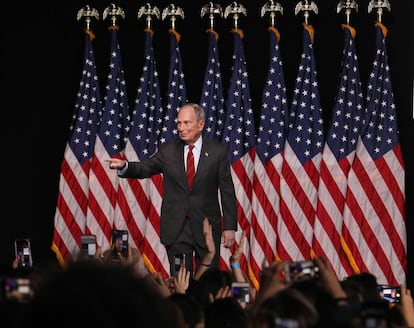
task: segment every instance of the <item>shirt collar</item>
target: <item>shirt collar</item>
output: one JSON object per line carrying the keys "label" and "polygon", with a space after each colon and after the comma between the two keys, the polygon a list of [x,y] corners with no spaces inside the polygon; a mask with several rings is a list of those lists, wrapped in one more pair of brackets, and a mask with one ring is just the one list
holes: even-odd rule
{"label": "shirt collar", "polygon": [[195,148],[199,150],[201,150],[202,144],[202,137],[200,136],[194,144]]}
{"label": "shirt collar", "polygon": [[[200,136],[196,141],[194,144],[194,148],[200,151],[202,147],[202,136]],[[188,146],[188,144],[185,145]]]}

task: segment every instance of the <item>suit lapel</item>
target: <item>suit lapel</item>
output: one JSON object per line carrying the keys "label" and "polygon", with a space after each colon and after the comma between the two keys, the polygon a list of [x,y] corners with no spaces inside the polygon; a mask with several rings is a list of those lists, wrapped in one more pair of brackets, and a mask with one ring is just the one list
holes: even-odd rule
{"label": "suit lapel", "polygon": [[201,150],[198,164],[194,180],[194,185],[196,185],[198,181],[198,177],[205,173],[205,168],[209,166],[207,164],[211,155],[211,151],[210,153],[211,148],[209,143],[208,140],[203,140],[202,148]]}
{"label": "suit lapel", "polygon": [[177,159],[177,163],[179,163],[181,173],[185,175],[186,177],[186,173],[184,159],[184,148],[185,144],[183,142],[179,142],[178,145],[176,153],[178,157]]}
{"label": "suit lapel", "polygon": [[178,140],[174,149],[174,153],[172,154],[173,162],[173,163],[177,163],[176,166],[178,170],[177,174],[178,174],[179,178],[178,181],[182,181],[184,187],[188,187],[186,173],[184,161],[184,146],[185,144],[180,140]]}

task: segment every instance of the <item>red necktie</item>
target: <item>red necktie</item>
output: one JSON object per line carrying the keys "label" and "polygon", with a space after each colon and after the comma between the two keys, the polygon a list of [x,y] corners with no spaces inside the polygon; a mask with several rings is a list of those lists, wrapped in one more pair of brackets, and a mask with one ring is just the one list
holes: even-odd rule
{"label": "red necktie", "polygon": [[187,157],[187,177],[189,188],[191,189],[192,187],[195,174],[195,170],[194,157],[192,151],[194,147],[194,145],[189,145],[189,149]]}

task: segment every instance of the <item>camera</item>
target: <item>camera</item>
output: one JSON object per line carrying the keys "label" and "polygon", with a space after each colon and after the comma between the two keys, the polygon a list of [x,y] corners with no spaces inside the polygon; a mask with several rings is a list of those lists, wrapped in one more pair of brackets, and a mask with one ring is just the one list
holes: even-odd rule
{"label": "camera", "polygon": [[86,258],[95,256],[96,252],[96,235],[84,234],[86,235],[81,235],[81,256],[82,258]]}
{"label": "camera", "polygon": [[32,267],[32,257],[30,239],[15,239],[14,243],[15,249],[15,258],[17,259],[18,267],[21,268],[26,268],[28,269]]}
{"label": "camera", "polygon": [[380,284],[376,286],[379,293],[379,294],[382,298],[390,303],[400,303],[401,297],[401,288],[398,286],[386,285],[382,285]]}
{"label": "camera", "polygon": [[250,301],[250,289],[249,283],[243,283],[233,282],[231,286],[232,290],[232,294],[234,298],[243,303],[249,303]]}
{"label": "camera", "polygon": [[175,277],[178,273],[181,267],[186,267],[186,254],[177,254],[175,255],[174,256],[174,269],[173,274]]}
{"label": "camera", "polygon": [[127,230],[113,230],[112,233],[111,245],[112,247],[112,261],[116,262],[120,262],[121,258],[127,259],[128,255],[128,240],[129,234]]}
{"label": "camera", "polygon": [[298,281],[311,279],[315,279],[319,278],[319,268],[313,260],[306,260],[303,261],[288,262],[285,267],[285,277],[286,281]]}

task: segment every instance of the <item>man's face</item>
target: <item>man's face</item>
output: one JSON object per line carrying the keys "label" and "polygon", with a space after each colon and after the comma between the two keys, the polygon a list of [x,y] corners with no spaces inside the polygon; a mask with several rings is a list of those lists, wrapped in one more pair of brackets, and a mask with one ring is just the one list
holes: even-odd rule
{"label": "man's face", "polygon": [[179,134],[180,139],[189,144],[194,144],[200,136],[202,132],[204,125],[205,121],[203,120],[197,122],[196,114],[192,106],[184,106],[179,112],[177,118],[177,126]]}

